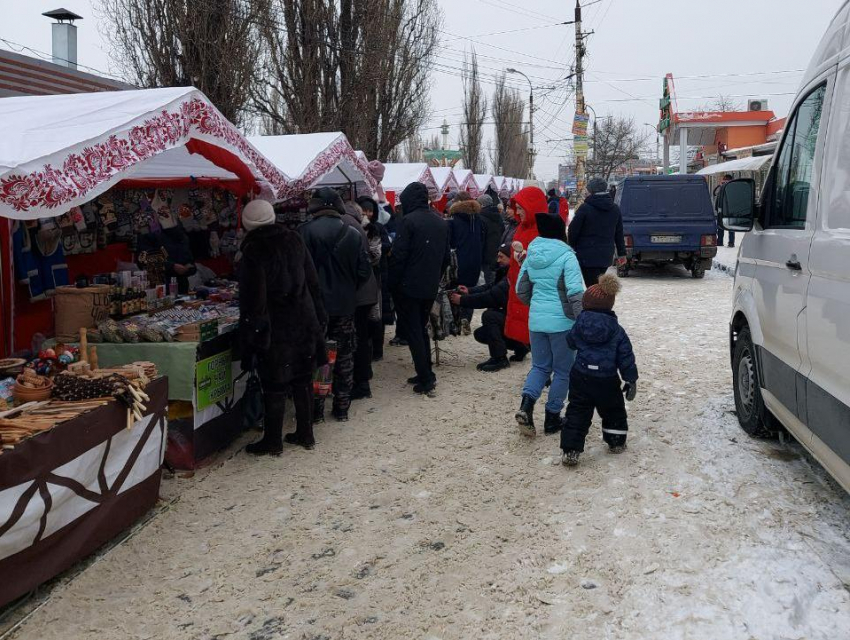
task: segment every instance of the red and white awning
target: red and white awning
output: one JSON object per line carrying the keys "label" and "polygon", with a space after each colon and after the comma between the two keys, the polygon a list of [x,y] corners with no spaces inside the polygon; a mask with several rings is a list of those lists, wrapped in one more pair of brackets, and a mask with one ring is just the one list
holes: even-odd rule
{"label": "red and white awning", "polygon": [[264,156],[194,87],[9,98],[0,100],[0,216],[18,219],[32,219],[57,216],[96,197],[123,180],[158,182],[219,183],[226,182],[244,192],[269,191],[277,195],[288,192],[291,179]]}
{"label": "red and white awning", "polygon": [[278,194],[282,201],[297,196],[309,189],[324,186],[340,186],[354,184],[358,190],[358,195],[375,196],[378,184],[369,171],[365,155],[353,148],[344,134],[340,132],[324,132],[322,133],[276,136],[258,136],[249,138],[250,143],[273,162],[278,169],[292,179],[282,194]]}
{"label": "red and white awning", "polygon": [[431,167],[430,170],[435,180],[439,193],[446,193],[453,190],[458,191],[458,183],[452,168],[446,167]]}
{"label": "red and white awning", "polygon": [[406,187],[415,182],[421,182],[427,186],[430,192],[438,193],[438,187],[430,168],[426,163],[387,163],[385,166],[385,172],[384,177],[381,183],[385,191],[389,191],[400,193]]}

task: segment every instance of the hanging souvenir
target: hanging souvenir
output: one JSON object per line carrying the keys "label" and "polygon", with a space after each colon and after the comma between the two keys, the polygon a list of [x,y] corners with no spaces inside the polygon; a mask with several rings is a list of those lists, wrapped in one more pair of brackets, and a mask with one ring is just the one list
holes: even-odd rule
{"label": "hanging souvenir", "polygon": [[151,203],[151,206],[155,215],[154,218],[161,229],[169,229],[175,227],[177,224],[172,214],[171,207],[167,198],[163,197],[163,191],[157,191]]}
{"label": "hanging souvenir", "polygon": [[209,241],[210,255],[212,257],[218,257],[220,254],[220,246],[221,242],[218,234],[215,230],[210,233]]}
{"label": "hanging souvenir", "polygon": [[97,204],[99,208],[99,214],[104,225],[113,225],[117,221],[114,202],[110,196],[106,194],[103,194],[97,200]]}
{"label": "hanging souvenir", "polygon": [[77,231],[85,231],[86,227],[85,219],[82,211],[80,207],[73,207],[68,213]]}

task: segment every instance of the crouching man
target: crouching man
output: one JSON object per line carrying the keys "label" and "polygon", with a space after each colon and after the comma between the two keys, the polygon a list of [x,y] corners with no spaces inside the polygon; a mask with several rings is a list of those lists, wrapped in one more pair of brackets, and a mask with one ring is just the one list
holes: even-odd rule
{"label": "crouching man", "polygon": [[[452,304],[469,309],[486,309],[482,316],[482,326],[475,330],[474,335],[477,342],[489,346],[490,359],[477,365],[478,370],[486,372],[495,372],[510,367],[510,361],[519,362],[525,358],[528,352],[527,346],[505,337],[504,329],[508,299],[508,284],[507,274],[510,262],[510,247],[504,244],[498,249],[497,262],[498,266],[493,284],[469,288],[460,286],[458,292],[451,295]],[[514,352],[509,361],[507,354],[509,349]]]}

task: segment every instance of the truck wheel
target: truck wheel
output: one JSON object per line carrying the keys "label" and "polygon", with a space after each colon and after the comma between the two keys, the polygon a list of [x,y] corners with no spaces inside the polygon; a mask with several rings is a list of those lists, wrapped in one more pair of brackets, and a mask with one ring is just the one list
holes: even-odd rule
{"label": "truck wheel", "polygon": [[705,277],[705,267],[703,266],[701,261],[697,260],[694,263],[691,269],[691,274],[694,279],[701,279]]}
{"label": "truck wheel", "polygon": [[752,437],[759,438],[771,438],[776,436],[776,431],[772,416],[768,412],[763,402],[755,357],[755,350],[748,326],[740,330],[734,347],[733,358],[733,378],[734,398],[738,420],[743,430]]}

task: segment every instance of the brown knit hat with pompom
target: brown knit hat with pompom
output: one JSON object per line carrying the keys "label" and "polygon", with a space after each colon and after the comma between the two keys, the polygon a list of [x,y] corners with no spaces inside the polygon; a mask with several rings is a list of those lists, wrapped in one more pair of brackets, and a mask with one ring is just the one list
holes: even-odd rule
{"label": "brown knit hat with pompom", "polygon": [[616,275],[606,273],[599,277],[598,284],[592,286],[585,291],[583,298],[583,309],[594,311],[611,311],[614,306],[616,297],[621,289],[620,281]]}

